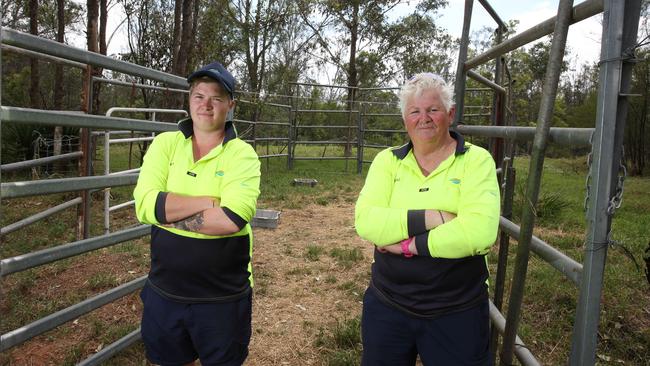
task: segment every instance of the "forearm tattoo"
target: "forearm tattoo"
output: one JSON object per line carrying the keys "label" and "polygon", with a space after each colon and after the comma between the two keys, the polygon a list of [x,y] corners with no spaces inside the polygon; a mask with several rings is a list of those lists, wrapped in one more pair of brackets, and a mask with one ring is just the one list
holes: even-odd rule
{"label": "forearm tattoo", "polygon": [[174,227],[178,229],[194,232],[199,232],[203,227],[204,223],[204,219],[203,212],[199,212],[199,213],[182,220],[170,224]]}

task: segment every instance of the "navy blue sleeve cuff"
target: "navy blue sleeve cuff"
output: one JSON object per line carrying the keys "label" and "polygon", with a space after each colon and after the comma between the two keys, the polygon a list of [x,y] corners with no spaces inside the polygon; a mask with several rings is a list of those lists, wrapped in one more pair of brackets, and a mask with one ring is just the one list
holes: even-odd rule
{"label": "navy blue sleeve cuff", "polygon": [[408,236],[412,237],[422,233],[426,232],[425,215],[425,210],[408,210],[407,215],[407,220]]}
{"label": "navy blue sleeve cuff", "polygon": [[169,223],[166,218],[165,205],[168,192],[159,192],[157,196],[156,202],[155,205],[155,216],[157,221],[162,224],[167,224]]}
{"label": "navy blue sleeve cuff", "polygon": [[418,254],[418,256],[431,256],[428,245],[428,239],[429,231],[420,234],[416,236],[415,237],[415,244]]}
{"label": "navy blue sleeve cuff", "polygon": [[232,222],[236,224],[240,231],[247,223],[247,221],[242,218],[227,207],[222,207],[222,209],[226,215]]}

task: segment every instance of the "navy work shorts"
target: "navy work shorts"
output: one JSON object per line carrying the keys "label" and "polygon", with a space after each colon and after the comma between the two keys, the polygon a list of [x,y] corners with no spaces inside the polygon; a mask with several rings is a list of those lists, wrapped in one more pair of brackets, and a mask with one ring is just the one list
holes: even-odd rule
{"label": "navy work shorts", "polygon": [[362,365],[369,366],[389,365],[394,366],[414,366],[418,353],[424,366],[441,365],[470,365],[483,366],[490,365],[489,348],[489,306],[487,301],[467,310],[444,315],[431,319],[414,317],[384,303],[376,296],[374,288],[368,288],[364,296],[362,319],[362,332],[363,350]]}
{"label": "navy work shorts", "polygon": [[242,365],[247,356],[251,333],[252,293],[236,301],[223,303],[197,303],[191,304],[172,301],[158,294],[146,284],[140,294],[144,307],[141,324],[141,334],[149,361],[156,364],[166,366],[187,364],[199,358],[202,366],[215,365],[227,365],[238,366]]}

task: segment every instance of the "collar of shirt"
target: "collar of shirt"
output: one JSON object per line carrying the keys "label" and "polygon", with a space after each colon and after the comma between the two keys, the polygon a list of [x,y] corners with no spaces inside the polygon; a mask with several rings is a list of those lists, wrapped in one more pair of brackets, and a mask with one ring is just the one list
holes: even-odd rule
{"label": "collar of shirt", "polygon": [[[186,139],[193,135],[193,123],[190,117],[183,119],[178,122],[178,128],[183,134]],[[232,121],[226,121],[224,128],[225,132],[224,139],[221,145],[225,145],[229,141],[237,137],[237,132],[235,127]]]}
{"label": "collar of shirt", "polygon": [[[456,156],[464,154],[468,150],[469,146],[466,146],[464,138],[461,134],[455,131],[449,131],[451,137],[455,139],[457,143],[455,153]],[[393,153],[398,159],[403,160],[413,148],[413,144],[410,140],[408,143],[404,145],[397,148],[393,149]]]}

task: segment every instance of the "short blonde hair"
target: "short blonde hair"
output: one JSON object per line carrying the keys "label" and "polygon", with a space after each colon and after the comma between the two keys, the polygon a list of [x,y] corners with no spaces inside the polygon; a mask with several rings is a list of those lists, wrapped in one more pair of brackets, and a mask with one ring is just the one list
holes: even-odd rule
{"label": "short blonde hair", "polygon": [[443,105],[447,112],[454,106],[453,95],[453,87],[445,81],[442,77],[436,74],[427,72],[428,73],[419,73],[410,78],[402,87],[399,94],[399,104],[402,117],[404,114],[407,102],[411,97],[422,95],[424,92],[429,90],[437,92]]}
{"label": "short blonde hair", "polygon": [[213,83],[219,85],[220,88],[223,93],[225,93],[230,99],[230,95],[224,86],[218,81],[208,76],[201,76],[194,79],[190,82],[189,93],[190,97],[196,85],[200,83]]}

